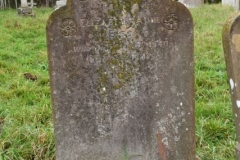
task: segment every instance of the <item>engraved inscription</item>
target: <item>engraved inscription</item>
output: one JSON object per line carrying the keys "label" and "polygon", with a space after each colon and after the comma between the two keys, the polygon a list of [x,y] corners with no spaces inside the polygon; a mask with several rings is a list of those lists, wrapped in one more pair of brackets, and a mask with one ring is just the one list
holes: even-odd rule
{"label": "engraved inscription", "polygon": [[[85,17],[80,19],[80,23],[81,27],[89,27],[93,26],[102,27],[108,27],[108,28],[113,26],[113,24],[117,24],[119,20],[111,18],[105,19],[101,19],[103,18],[96,17],[92,19],[88,19]],[[141,24],[149,24],[147,23],[157,24],[161,23],[160,17],[147,17],[137,18],[137,20],[134,20],[134,19],[130,17],[128,17],[120,19],[120,24],[122,25],[126,25],[127,28],[134,27],[135,25],[135,27]],[[173,18],[172,20],[168,18],[166,21],[165,19],[164,24],[167,20],[166,25],[168,25],[169,22],[170,23],[170,27],[173,29],[177,28],[177,25],[178,21],[175,21]]]}
{"label": "engraved inscription", "polygon": [[178,26],[178,21],[179,23],[178,17],[173,13],[169,15],[168,15],[163,22],[166,29],[171,30],[176,30]]}
{"label": "engraved inscription", "polygon": [[65,36],[72,36],[76,33],[77,29],[77,26],[75,21],[71,18],[65,18],[67,19],[63,19],[62,22],[62,23],[60,27],[60,32]]}

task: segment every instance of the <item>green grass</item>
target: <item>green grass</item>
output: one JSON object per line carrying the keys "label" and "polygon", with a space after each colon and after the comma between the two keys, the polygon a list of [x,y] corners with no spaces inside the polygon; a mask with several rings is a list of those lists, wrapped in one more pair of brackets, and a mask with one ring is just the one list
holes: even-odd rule
{"label": "green grass", "polygon": [[195,84],[196,96],[195,100],[196,106],[196,127],[197,153],[202,160],[233,160],[235,156],[235,141],[236,137],[235,134],[234,121],[232,112],[229,92],[228,87],[228,82],[226,74],[226,69],[222,45],[222,31],[223,25],[230,15],[234,13],[231,7],[223,7],[220,5],[206,5],[196,9],[190,9],[194,19],[195,39],[195,51],[194,55],[195,61]]}
{"label": "green grass", "polygon": [[[40,8],[42,9],[35,9],[36,18],[17,16],[17,10],[0,10],[0,154],[0,160],[47,160],[54,159],[55,155],[55,150],[53,134],[53,124],[52,120],[49,83],[48,69],[46,48],[45,29],[46,21],[53,9]],[[195,37],[195,78],[196,100],[196,129],[197,155],[203,160],[231,160],[235,159],[235,146],[236,140],[234,122],[228,90],[228,82],[226,74],[225,62],[223,54],[221,35],[223,25],[229,16],[234,13],[232,8],[219,5],[204,5],[203,7],[190,9],[194,19]],[[26,79],[22,74],[29,73],[37,76],[38,80],[34,81]]]}
{"label": "green grass", "polygon": [[[36,18],[24,17],[17,16],[17,10],[0,10],[0,60],[0,129],[1,133],[0,138],[0,149],[1,155],[4,160],[29,160],[34,159],[39,160],[52,159],[55,155],[52,118],[51,114],[50,95],[48,69],[46,47],[45,29],[46,21],[53,9],[35,9],[36,14]],[[22,75],[25,73],[29,73],[38,77],[37,81],[32,81],[27,79]]]}

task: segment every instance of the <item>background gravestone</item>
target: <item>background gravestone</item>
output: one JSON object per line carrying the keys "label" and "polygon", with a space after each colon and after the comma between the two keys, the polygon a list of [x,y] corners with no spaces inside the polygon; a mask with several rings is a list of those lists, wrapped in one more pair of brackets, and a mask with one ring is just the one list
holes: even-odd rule
{"label": "background gravestone", "polygon": [[237,155],[237,159],[240,160],[240,64],[239,66],[240,60],[240,14],[238,13],[239,14],[235,15],[228,20],[223,29],[223,44],[224,52],[226,63],[230,87],[230,91],[232,103],[232,108],[234,113],[236,130],[237,132],[237,143],[238,141],[236,148]]}
{"label": "background gravestone", "polygon": [[234,7],[235,11],[239,11],[239,0],[222,0],[222,4],[224,5],[228,5]]}
{"label": "background gravestone", "polygon": [[177,0],[182,3],[186,6],[190,8],[193,7],[197,7],[204,4],[204,0]]}
{"label": "background gravestone", "polygon": [[27,0],[21,0],[21,7],[28,7],[28,5]]}
{"label": "background gravestone", "polygon": [[55,9],[57,9],[61,7],[66,5],[67,1],[68,0],[59,0],[55,2],[57,3],[56,4]]}
{"label": "background gravestone", "polygon": [[193,42],[193,24],[191,15],[185,6],[179,3],[166,0],[80,0],[76,1],[68,0],[67,5],[55,11],[48,20],[47,29],[47,37],[54,119],[54,125],[56,141],[57,160],[191,160],[195,159],[195,130],[194,107]]}
{"label": "background gravestone", "polygon": [[21,6],[22,7],[18,8],[18,14],[21,15],[29,15],[34,16],[34,14],[32,14],[33,0],[31,0],[31,7],[28,6],[28,4],[27,0],[21,0]]}

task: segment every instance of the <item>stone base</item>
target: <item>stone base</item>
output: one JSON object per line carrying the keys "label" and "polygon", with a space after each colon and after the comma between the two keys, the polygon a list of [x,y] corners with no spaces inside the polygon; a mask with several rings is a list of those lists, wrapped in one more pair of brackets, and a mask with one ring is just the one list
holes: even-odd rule
{"label": "stone base", "polygon": [[27,15],[34,16],[34,14],[32,12],[32,8],[26,7],[24,8],[18,8],[18,14],[21,15]]}
{"label": "stone base", "polygon": [[237,143],[236,148],[236,160],[240,160],[240,143]]}

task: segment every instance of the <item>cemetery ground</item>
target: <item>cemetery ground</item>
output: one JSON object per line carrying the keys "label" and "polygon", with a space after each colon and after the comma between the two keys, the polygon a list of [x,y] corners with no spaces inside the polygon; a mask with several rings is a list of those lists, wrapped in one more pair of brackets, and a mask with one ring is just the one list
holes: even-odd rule
{"label": "cemetery ground", "polygon": [[[46,160],[55,159],[55,151],[53,129],[51,101],[49,83],[48,67],[46,45],[46,39],[45,32],[46,22],[53,9],[45,8],[35,9],[36,18],[18,16],[16,10],[0,10],[0,154],[0,160]],[[222,45],[222,28],[227,19],[234,13],[233,8],[219,5],[204,5],[203,7],[191,9],[194,21],[194,27],[195,37],[194,45],[195,71],[195,92],[196,114],[196,137],[197,155],[203,160],[231,160],[235,159],[235,149],[236,137],[230,98],[228,82]]]}

